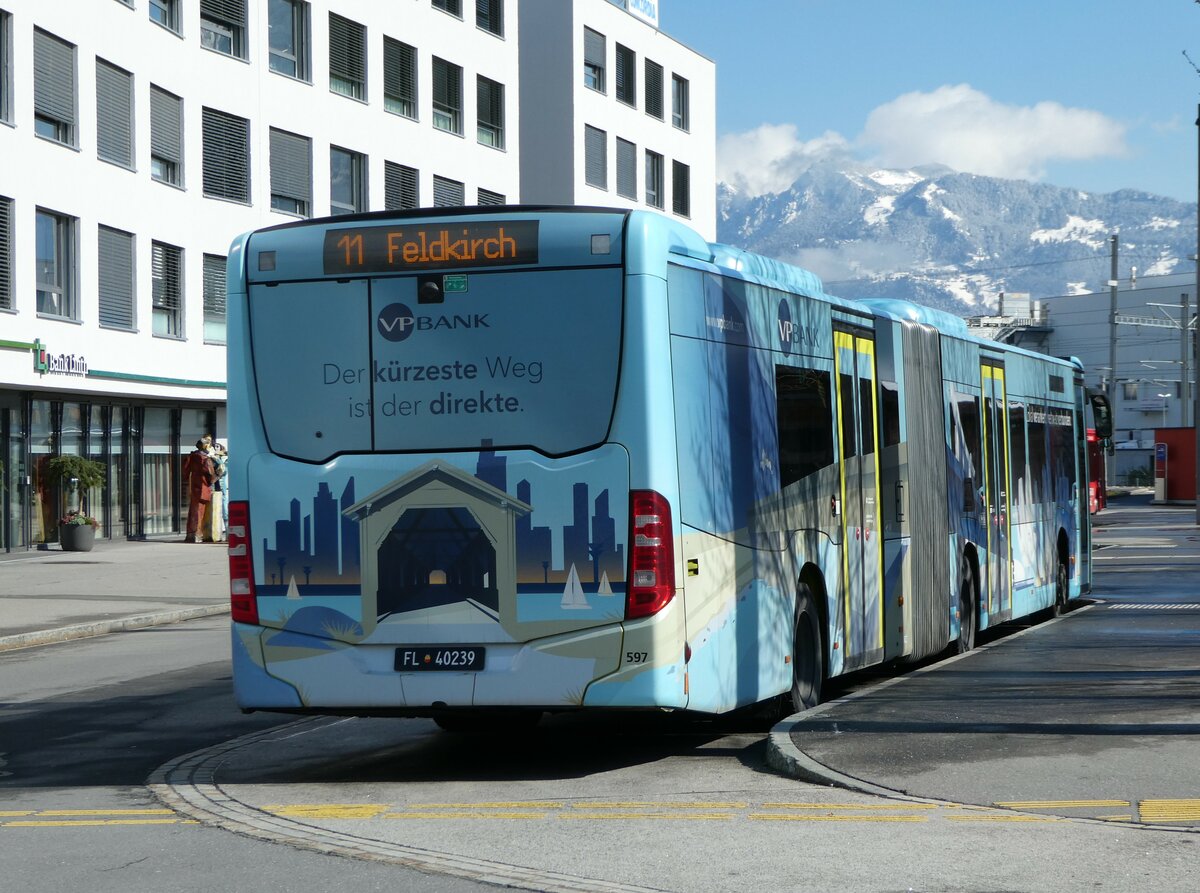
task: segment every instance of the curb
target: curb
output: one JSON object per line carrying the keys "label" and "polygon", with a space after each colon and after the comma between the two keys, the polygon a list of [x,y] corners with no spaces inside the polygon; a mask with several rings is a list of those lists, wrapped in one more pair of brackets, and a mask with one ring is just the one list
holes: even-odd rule
{"label": "curb", "polygon": [[230,605],[222,603],[164,612],[141,614],[112,619],[0,637],[0,652],[91,637],[161,625],[166,625],[206,617],[229,613]]}

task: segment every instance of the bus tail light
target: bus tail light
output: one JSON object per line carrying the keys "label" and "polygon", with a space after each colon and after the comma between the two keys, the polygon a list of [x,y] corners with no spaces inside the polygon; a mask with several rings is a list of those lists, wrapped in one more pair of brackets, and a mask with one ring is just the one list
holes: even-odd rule
{"label": "bus tail light", "polygon": [[231,615],[234,622],[258,625],[259,621],[257,607],[252,557],[248,501],[230,501],[228,510],[229,520],[227,528],[229,566]]}
{"label": "bus tail light", "polygon": [[660,493],[648,491],[630,491],[630,552],[626,608],[626,620],[651,616],[664,608],[673,597],[675,589],[675,569],[671,512],[669,502]]}

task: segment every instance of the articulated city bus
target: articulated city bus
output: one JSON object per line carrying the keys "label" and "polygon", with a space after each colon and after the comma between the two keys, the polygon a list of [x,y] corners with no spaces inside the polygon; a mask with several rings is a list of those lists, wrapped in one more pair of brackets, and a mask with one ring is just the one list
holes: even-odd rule
{"label": "articulated city bus", "polygon": [[228,282],[231,596],[236,697],[246,710],[434,717],[447,726],[467,723],[491,710],[552,711],[608,707],[722,712],[777,698],[800,710],[819,702],[824,680],[862,667],[973,647],[977,631],[1044,609],[1059,610],[1090,587],[1085,396],[1080,364],[974,338],[957,317],[900,301],[840,301],[810,272],[704,240],[686,226],[653,213],[610,209],[505,207],[359,215],[286,224],[242,236],[230,250]]}

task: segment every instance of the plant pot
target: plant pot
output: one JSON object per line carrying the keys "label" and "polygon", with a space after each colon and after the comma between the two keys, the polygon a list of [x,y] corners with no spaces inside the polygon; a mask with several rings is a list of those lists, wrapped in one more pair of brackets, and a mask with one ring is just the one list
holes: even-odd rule
{"label": "plant pot", "polygon": [[59,527],[60,544],[63,551],[70,551],[87,552],[93,549],[96,530],[89,524],[82,525],[64,525]]}

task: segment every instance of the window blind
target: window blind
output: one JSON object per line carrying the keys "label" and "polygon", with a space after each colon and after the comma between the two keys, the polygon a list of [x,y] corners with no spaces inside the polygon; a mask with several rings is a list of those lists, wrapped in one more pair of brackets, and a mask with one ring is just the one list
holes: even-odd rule
{"label": "window blind", "polygon": [[331,78],[339,78],[353,85],[353,97],[362,99],[365,93],[366,65],[366,28],[360,24],[330,12],[330,70]]}
{"label": "window blind", "polygon": [[133,234],[100,225],[98,235],[99,323],[103,326],[126,329],[132,329],[134,325],[134,238]]}
{"label": "window blind", "polygon": [[434,207],[455,207],[462,206],[465,201],[464,183],[435,175],[434,180]]}
{"label": "window blind", "polygon": [[151,136],[151,151],[153,155],[179,165],[182,161],[182,130],[181,113],[182,99],[152,85],[150,92]]}
{"label": "window blind", "polygon": [[99,158],[129,167],[133,167],[133,75],[101,59],[96,59],[97,120],[97,149]]}
{"label": "window blind", "polygon": [[417,208],[419,204],[418,171],[413,168],[391,162],[385,162],[385,209],[390,210],[405,210]]}
{"label": "window blind", "polygon": [[272,128],[270,132],[270,167],[271,193],[311,204],[312,196],[312,148],[311,139]]}
{"label": "window blind", "polygon": [[249,121],[233,115],[204,107],[203,112],[203,191],[207,195],[249,203],[250,199]]}
{"label": "window blind", "polygon": [[34,100],[35,112],[70,126],[75,125],[75,93],[74,46],[40,30],[34,29]]}

